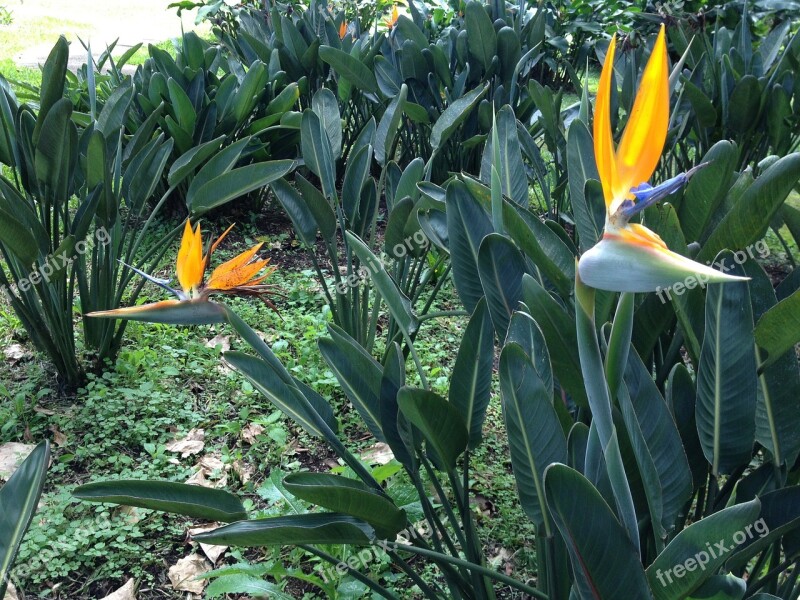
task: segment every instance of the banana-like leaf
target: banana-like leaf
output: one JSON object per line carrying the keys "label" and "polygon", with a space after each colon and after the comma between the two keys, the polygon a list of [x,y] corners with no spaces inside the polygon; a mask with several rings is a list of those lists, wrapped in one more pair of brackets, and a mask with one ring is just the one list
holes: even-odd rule
{"label": "banana-like leaf", "polygon": [[800,290],[798,290],[769,310],[759,319],[755,329],[755,340],[764,351],[763,361],[760,366],[762,370],[780,359],[800,341]]}
{"label": "banana-like leaf", "polygon": [[687,241],[699,241],[704,233],[707,225],[712,216],[723,200],[730,187],[735,169],[739,151],[731,141],[721,140],[714,145],[703,157],[700,163],[708,163],[708,166],[700,170],[690,179],[679,208],[681,229]]}
{"label": "banana-like leaf", "polygon": [[375,158],[380,165],[384,165],[393,158],[390,155],[396,134],[401,121],[408,92],[407,84],[403,83],[400,88],[399,92],[388,105],[380,120],[376,131],[374,148]]}
{"label": "banana-like leaf", "polygon": [[679,533],[668,545],[647,569],[647,577],[656,600],[672,600],[685,597],[708,580],[729,557],[728,553],[736,547],[736,541],[741,533],[757,519],[761,503],[756,499],[749,502],[729,507],[693,523]]}
{"label": "banana-like leaf", "polygon": [[[706,298],[705,333],[698,367],[696,416],[699,436],[706,458],[711,465],[714,474],[729,473],[737,467],[750,462],[754,440],[757,387],[755,348],[752,334],[753,326],[752,309],[750,305],[748,283],[744,281],[709,285]],[[734,264],[732,253],[724,251],[715,262]],[[736,274],[744,274],[739,266],[733,265]]]}
{"label": "banana-like leaf", "polygon": [[195,146],[175,160],[170,168],[167,179],[169,186],[176,186],[189,176],[202,164],[217,152],[225,139],[225,136],[220,136],[202,144]]}
{"label": "banana-like leaf", "polygon": [[[278,179],[270,184],[274,194],[289,217],[297,234],[306,246],[313,247],[316,241],[316,236],[319,228],[313,213],[298,191],[284,179]],[[330,209],[329,205],[323,200],[324,204]]]}
{"label": "banana-like leaf", "polygon": [[43,489],[50,456],[49,442],[45,441],[39,444],[23,462],[0,490],[0,598],[4,597],[8,585],[9,575],[21,543],[36,511]]}
{"label": "banana-like leaf", "polygon": [[711,577],[690,595],[686,600],[742,600],[746,591],[746,581],[730,574],[726,575],[715,575]]}
{"label": "banana-like leaf", "polygon": [[[796,457],[800,451],[800,413],[797,409],[797,401],[800,396],[800,372],[794,352],[787,352],[774,361],[763,361],[759,371],[758,399],[756,410],[756,440],[771,453],[775,464],[794,464]],[[745,272],[750,278],[750,296],[754,319],[757,323],[777,305],[777,298],[770,278],[758,262],[754,260],[747,260],[742,266]],[[773,335],[780,336],[790,325],[793,316],[787,316],[787,322]],[[756,343],[759,341],[758,324],[755,330]],[[762,357],[760,349],[757,353],[757,359]],[[794,321],[800,330],[800,321]]]}
{"label": "banana-like leaf", "polygon": [[[629,432],[636,429],[646,447],[641,449],[642,454],[650,457],[656,474],[660,501],[661,527],[668,533],[674,528],[677,516],[692,492],[692,477],[687,458],[683,448],[680,435],[667,405],[658,390],[650,374],[635,351],[632,348],[629,354],[624,378],[629,394],[629,402],[621,402],[623,416]],[[631,435],[633,446],[637,447],[633,441],[636,435]]]}
{"label": "banana-like leaf", "polygon": [[742,249],[755,242],[763,236],[772,218],[800,178],[800,153],[794,153],[779,159],[769,166],[741,195],[709,237],[696,258],[700,262],[710,260],[723,249]]}
{"label": "banana-like leaf", "polygon": [[319,56],[322,60],[330,65],[342,77],[348,80],[359,89],[372,93],[377,93],[378,89],[377,81],[373,73],[360,59],[350,55],[344,51],[328,46],[322,45],[319,49]]}
{"label": "banana-like leaf", "polygon": [[497,53],[497,35],[491,19],[483,3],[472,0],[466,3],[465,12],[465,27],[467,32],[469,53],[483,66],[484,71],[488,71],[493,59]]}
{"label": "banana-like leaf", "polygon": [[357,151],[348,155],[341,194],[341,205],[349,223],[354,223],[359,219],[358,211],[363,188],[367,181],[371,165],[372,155],[372,146],[363,146]]}
{"label": "banana-like leaf", "polygon": [[748,562],[760,552],[769,547],[782,537],[789,532],[797,532],[800,525],[800,486],[795,485],[765,493],[759,497],[761,503],[760,512],[756,519],[743,530],[745,540],[741,542],[727,558],[725,567],[733,572],[745,568]]}
{"label": "banana-like leaf", "polygon": [[301,124],[301,152],[306,165],[316,176],[320,178],[323,193],[330,203],[336,202],[336,185],[335,166],[331,142],[321,121],[315,112],[307,108],[303,113]]}
{"label": "banana-like leaf", "polygon": [[[532,359],[519,344],[512,342],[504,346],[500,359],[500,383],[503,402],[503,414],[508,434],[512,465],[523,510],[538,527],[544,526],[545,535],[551,536],[553,527],[545,499],[544,474],[546,467],[553,463],[564,463],[567,459],[567,442],[553,406],[552,391],[552,376],[550,376],[550,388],[537,370]],[[544,337],[539,333],[537,347],[543,347]],[[550,369],[548,358],[546,368]]]}
{"label": "banana-like leaf", "polygon": [[66,39],[62,34],[59,38],[49,54],[42,69],[42,84],[40,88],[39,110],[31,139],[35,147],[38,144],[45,120],[52,107],[64,97],[65,78],[69,56],[69,46]]}
{"label": "banana-like leaf", "polygon": [[38,255],[38,243],[29,230],[24,227],[22,223],[11,214],[0,208],[0,241],[20,262],[24,267],[29,268],[32,266]]}
{"label": "banana-like leaf", "polygon": [[571,295],[575,276],[575,256],[572,251],[556,233],[535,215],[526,209],[508,202],[504,202],[503,211],[503,221],[508,234],[531,261],[550,281],[556,288],[563,298],[567,298]]}
{"label": "banana-like leaf", "polygon": [[368,523],[375,529],[375,533],[382,539],[394,540],[399,532],[408,524],[405,512],[397,507],[387,496],[380,494],[359,481],[332,474],[320,473],[293,473],[284,478],[284,485],[293,495],[306,501],[333,511],[346,514]]}
{"label": "banana-like leaf", "polygon": [[466,450],[469,440],[469,435],[465,424],[457,408],[430,390],[402,387],[398,394],[398,405],[400,410],[407,419],[419,429],[433,452],[429,455],[439,469],[446,470],[455,468],[457,458]]}
{"label": "banana-like leaf", "polygon": [[690,373],[686,366],[680,363],[675,365],[669,375],[666,387],[666,401],[681,437],[682,445],[691,469],[693,489],[697,489],[706,483],[708,467],[699,439],[695,416],[696,396],[694,382]]}
{"label": "banana-like leaf", "polygon": [[379,410],[380,414],[380,420],[386,441],[398,461],[411,470],[416,470],[417,463],[413,441],[409,439],[410,426],[405,418],[399,411],[397,400],[398,391],[405,385],[405,361],[398,342],[393,342],[390,346],[387,353],[381,381]]}
{"label": "banana-like leaf", "polygon": [[582,406],[588,405],[577,347],[577,336],[575,322],[544,288],[532,277],[526,274],[523,278],[523,299],[532,316],[541,329],[547,342],[547,347],[551,358],[553,371],[561,387],[568,392],[576,403]]}
{"label": "banana-like leaf", "polygon": [[463,182],[456,180],[448,185],[446,192],[447,211],[446,212],[448,233],[454,283],[459,296],[467,311],[473,312],[479,300],[485,295],[478,271],[478,252],[482,239],[493,231],[489,217],[477,198],[472,195]]}
{"label": "banana-like leaf", "polygon": [[343,330],[335,325],[329,325],[330,338],[321,337],[318,341],[318,346],[323,357],[328,364],[348,398],[356,408],[370,431],[379,441],[385,442],[380,413],[380,390],[382,374],[382,367],[368,352]]}
{"label": "banana-like leaf", "polygon": [[246,137],[224,148],[210,158],[200,169],[192,179],[187,192],[187,204],[191,205],[190,199],[196,194],[198,190],[213,180],[233,169],[241,157],[246,147],[251,141],[251,137]]}
{"label": "banana-like leaf", "polygon": [[386,304],[390,313],[397,323],[403,333],[407,336],[416,331],[419,325],[418,321],[413,312],[410,300],[403,293],[384,267],[381,260],[377,258],[361,239],[348,231],[345,235],[347,242],[358,257],[378,292]]}
{"label": "banana-like leaf", "polygon": [[600,600],[615,600],[623,598],[633,600],[647,600],[651,597],[644,571],[637,553],[626,532],[600,494],[585,477],[573,469],[562,464],[552,464],[545,469],[544,482],[547,504],[569,552],[577,590],[580,598]]}
{"label": "banana-like leaf", "polygon": [[239,498],[227,491],[167,481],[120,480],[97,482],[80,486],[73,491],[73,495],[82,500],[101,503],[109,503],[157,510],[212,521],[231,522],[247,519],[247,514]]}
{"label": "banana-like leaf", "polygon": [[305,514],[237,522],[193,537],[198,542],[215,545],[224,545],[240,547],[260,547],[278,545],[328,544],[333,545],[349,544],[358,545],[369,545],[375,538],[375,532],[371,526],[350,516],[334,513],[309,513]]}
{"label": "banana-like leaf", "polygon": [[[497,134],[500,161],[499,165],[494,165],[498,170],[503,194],[512,199],[518,206],[528,206],[528,183],[517,131],[517,121],[513,111],[510,106],[506,105],[496,114],[495,123]],[[481,168],[481,180],[488,184],[490,180],[493,152],[493,140],[495,136],[491,136],[484,149]]]}
{"label": "banana-like leaf", "polygon": [[296,173],[295,180],[298,189],[301,193],[303,200],[307,206],[318,226],[323,239],[329,244],[331,244],[337,228],[336,216],[331,205],[316,187],[298,173]]}
{"label": "banana-like leaf", "polygon": [[511,315],[522,298],[522,279],[526,271],[526,264],[523,256],[508,237],[495,233],[489,233],[481,242],[478,253],[478,271],[495,331],[500,339],[505,339]]}
{"label": "banana-like leaf", "polygon": [[585,192],[587,182],[591,180],[599,181],[599,176],[595,162],[592,137],[586,125],[578,119],[574,119],[569,127],[567,141],[567,169],[569,176],[569,185],[571,202],[573,209],[573,215],[578,231],[581,251],[585,252],[597,242],[603,227],[603,223],[597,221],[595,208],[591,203],[591,197],[587,196]]}
{"label": "banana-like leaf", "polygon": [[187,206],[192,214],[199,215],[249,193],[264,187],[286,175],[294,165],[294,160],[278,160],[252,164],[234,169],[221,175],[202,186],[192,195],[187,195]]}
{"label": "banana-like leaf", "polygon": [[226,362],[241,373],[278,408],[311,435],[325,439],[329,439],[329,433],[323,425],[323,418],[292,380],[287,381],[285,377],[285,370],[279,362],[280,371],[270,362],[239,352],[226,352],[224,356]]}
{"label": "banana-like leaf", "polygon": [[494,338],[491,319],[485,299],[480,300],[470,319],[461,341],[450,381],[449,398],[450,403],[458,408],[469,432],[469,448],[477,448],[482,437],[482,428],[490,398],[492,371],[494,356]]}
{"label": "banana-like leaf", "polygon": [[434,154],[444,145],[459,125],[466,119],[477,104],[489,89],[488,81],[484,86],[474,89],[452,103],[439,117],[436,121],[431,131],[430,141],[431,149]]}

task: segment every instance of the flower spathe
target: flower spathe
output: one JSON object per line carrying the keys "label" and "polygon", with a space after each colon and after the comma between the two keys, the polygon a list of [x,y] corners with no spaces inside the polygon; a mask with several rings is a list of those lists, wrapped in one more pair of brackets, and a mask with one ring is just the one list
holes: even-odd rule
{"label": "flower spathe", "polygon": [[619,143],[615,150],[611,126],[611,91],[616,38],[612,38],[603,67],[596,96],[593,134],[595,158],[603,190],[606,209],[606,220],[602,239],[581,257],[578,265],[580,278],[586,284],[599,289],[624,292],[652,292],[692,278],[701,284],[740,280],[744,278],[727,275],[669,250],[661,238],[643,225],[628,222],[633,216],[682,187],[702,165],[653,187],[647,183],[658,163],[666,140],[669,118],[669,77],[665,33],[663,24],[641,79],[635,101]]}
{"label": "flower spathe", "polygon": [[208,252],[204,254],[200,224],[193,227],[187,218],[174,269],[181,289],[177,290],[169,286],[169,281],[153,277],[133,267],[129,267],[148,280],[171,292],[178,298],[144,305],[89,313],[85,316],[174,323],[211,322],[213,318],[221,318],[225,315],[209,299],[210,295],[220,294],[257,296],[274,309],[272,302],[266,297],[274,287],[263,283],[275,269],[267,267],[270,259],[258,259],[257,254],[263,244],[258,244],[216,267],[206,282],[204,277],[216,248],[231,230],[231,226],[211,244]]}

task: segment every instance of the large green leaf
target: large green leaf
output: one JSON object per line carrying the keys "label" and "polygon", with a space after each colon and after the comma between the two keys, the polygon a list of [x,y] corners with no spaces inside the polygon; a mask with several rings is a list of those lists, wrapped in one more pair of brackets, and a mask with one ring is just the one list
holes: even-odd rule
{"label": "large green leaf", "polygon": [[483,67],[484,71],[488,71],[497,52],[497,35],[491,19],[483,3],[472,0],[466,3],[465,12],[465,26],[467,34],[469,52]]}
{"label": "large green leaf", "polygon": [[[317,233],[319,229],[315,216],[299,192],[284,179],[278,179],[270,184],[277,199],[291,220],[295,231],[305,245],[312,248],[315,246]],[[323,199],[325,206],[329,206]],[[330,217],[334,218],[332,212]]]}
{"label": "large green leaf", "polygon": [[[522,508],[529,518],[540,527],[544,525],[545,535],[552,536],[552,524],[547,508],[544,490],[544,473],[547,466],[556,462],[564,463],[567,459],[567,443],[553,404],[551,378],[549,390],[547,383],[537,370],[532,359],[519,344],[512,342],[505,345],[501,354],[499,369],[504,418],[508,434],[512,465]],[[540,339],[539,347],[543,347],[543,338],[539,332]],[[549,359],[545,367],[549,370]]]}
{"label": "large green leaf", "polygon": [[[752,333],[753,321],[747,282],[730,282],[722,284],[710,284],[707,291],[705,315],[705,332],[698,366],[696,419],[701,445],[714,474],[727,473],[750,462],[754,440],[757,385],[755,350]],[[724,251],[714,262],[723,261],[730,265],[734,264],[732,253]],[[733,274],[744,274],[739,265],[733,265]]]}
{"label": "large green leaf", "polygon": [[562,306],[530,275],[524,275],[523,280],[523,298],[532,316],[541,329],[546,339],[554,373],[561,387],[569,393],[575,402],[582,406],[587,406],[587,399],[577,347],[577,336],[574,318],[570,317]]}
{"label": "large green leaf", "polygon": [[454,284],[464,306],[469,312],[473,312],[478,302],[484,295],[483,289],[478,271],[478,252],[482,239],[493,231],[489,217],[477,198],[472,195],[462,181],[454,180],[446,188],[446,201],[447,207],[446,216]]}
{"label": "large green leaf", "polygon": [[400,88],[399,92],[388,105],[381,118],[376,131],[374,152],[375,158],[380,165],[384,165],[393,158],[390,155],[394,142],[395,136],[401,121],[408,92],[407,84],[403,83]]}
{"label": "large green leaf", "polygon": [[567,298],[571,295],[575,276],[575,257],[572,251],[556,233],[536,216],[525,208],[505,202],[503,209],[503,220],[508,234],[542,274],[548,278],[556,288],[562,297]]}
{"label": "large green leaf", "polygon": [[380,442],[385,442],[380,415],[380,391],[382,372],[381,366],[366,350],[344,331],[335,325],[329,325],[328,331],[332,338],[319,338],[318,343],[321,354],[333,372],[346,395],[358,411],[370,431]]}
{"label": "large green leaf", "polygon": [[455,468],[457,458],[466,450],[469,440],[469,434],[459,411],[456,407],[432,391],[407,387],[402,387],[398,394],[398,405],[400,410],[407,419],[420,430],[433,453],[429,454],[432,459],[436,461],[436,466],[442,470]]}
{"label": "large green leaf", "polygon": [[688,369],[684,364],[680,363],[675,365],[669,375],[666,387],[666,401],[681,437],[683,449],[689,463],[692,475],[693,489],[697,489],[704,485],[707,478],[708,466],[699,440],[695,417],[696,405],[696,395],[694,382]]}
{"label": "large green leaf", "polygon": [[77,137],[75,125],[71,121],[73,108],[70,99],[63,98],[53,105],[45,118],[39,139],[35,149],[35,172],[37,180],[44,186],[48,193],[57,197],[60,201],[64,201],[63,195],[68,194],[72,176],[72,159],[77,151]]}
{"label": "large green leaf", "polygon": [[399,411],[397,400],[398,391],[405,385],[405,362],[401,348],[397,342],[393,342],[389,347],[385,357],[380,392],[380,420],[387,443],[398,461],[409,469],[416,470],[416,457],[414,453],[413,443],[410,443],[406,418]]}
{"label": "large green leaf", "polygon": [[697,261],[708,261],[725,248],[736,250],[742,249],[755,242],[763,236],[772,218],[783,203],[789,193],[800,178],[800,153],[793,153],[774,162],[744,191],[710,236],[698,255]]}
{"label": "large green leaf", "polygon": [[318,116],[321,122],[322,126],[326,132],[330,141],[334,159],[341,157],[343,135],[342,128],[342,124],[338,101],[332,91],[326,88],[322,88],[312,97],[312,109]]}
{"label": "large green leaf", "polygon": [[410,300],[402,292],[393,278],[389,275],[380,259],[373,254],[363,241],[350,232],[346,232],[346,240],[361,262],[362,266],[366,269],[373,284],[388,307],[391,314],[405,335],[409,335],[418,329],[418,321],[413,312]]}
{"label": "large green leaf", "polygon": [[505,339],[511,315],[522,298],[522,279],[526,269],[524,257],[508,237],[495,233],[489,233],[481,242],[478,254],[478,271],[495,331],[500,339]]}
{"label": "large green leaf", "polygon": [[590,203],[590,198],[585,195],[586,182],[591,180],[600,181],[594,157],[593,143],[591,135],[586,125],[578,119],[574,119],[569,127],[567,139],[567,169],[569,177],[569,188],[573,215],[578,231],[581,251],[585,252],[596,243],[604,225],[596,220],[594,207]]}
{"label": "large green leaf", "polygon": [[342,77],[348,80],[358,88],[367,92],[374,93],[378,91],[377,81],[372,71],[360,60],[350,55],[343,51],[326,45],[319,46],[319,57],[325,62],[332,66],[335,71]]}
{"label": "large green leaf", "polygon": [[38,245],[37,241],[29,230],[18,220],[10,213],[0,208],[0,241],[22,264],[26,268],[30,268],[38,255]]}
{"label": "large green leaf", "polygon": [[284,176],[290,171],[294,164],[294,160],[278,160],[252,164],[238,168],[223,174],[209,182],[197,190],[195,194],[187,197],[187,204],[190,211],[195,215],[199,215],[249,193],[264,187]]}
{"label": "large green leaf", "polygon": [[476,307],[470,319],[461,341],[452,374],[448,398],[451,404],[458,408],[469,432],[470,448],[478,447],[482,437],[482,428],[490,398],[492,371],[494,359],[494,338],[491,320],[486,301],[482,299]]}
{"label": "large green leaf", "polygon": [[69,55],[69,45],[66,39],[62,34],[51,50],[42,68],[42,84],[40,88],[39,110],[31,139],[34,146],[38,144],[45,120],[53,106],[64,97],[65,79]]}
{"label": "large green leaf", "polygon": [[728,553],[735,546],[734,535],[743,531],[757,519],[760,507],[758,499],[749,502],[729,507],[691,524],[674,538],[647,569],[647,577],[656,600],[672,600],[685,597],[711,577],[730,555]]}
{"label": "large green leaf", "polygon": [[701,163],[709,163],[707,167],[703,168],[692,177],[688,184],[679,208],[680,224],[686,240],[691,241],[701,240],[708,223],[729,189],[736,165],[738,154],[735,144],[726,140],[720,140],[702,158]]}
{"label": "large green leaf", "polygon": [[688,597],[687,600],[742,600],[746,590],[746,581],[732,575],[714,575],[707,580]]}
{"label": "large green leaf", "polygon": [[321,231],[320,232],[324,240],[330,245],[336,232],[337,224],[336,217],[331,205],[317,188],[301,175],[297,172],[295,176],[295,181],[304,201]]}
{"label": "large green leaf", "polygon": [[315,112],[307,108],[303,113],[301,124],[301,152],[306,165],[320,180],[324,195],[332,204],[336,198],[336,183],[335,166],[331,142],[321,121]]}
{"label": "large green leaf", "polygon": [[212,521],[232,522],[248,518],[246,512],[239,498],[227,491],[193,485],[164,481],[128,480],[117,480],[92,483],[80,486],[73,491],[74,496],[85,501],[116,504],[157,510]]}
{"label": "large green leaf", "polygon": [[760,496],[761,507],[758,518],[742,530],[739,540],[743,539],[726,559],[725,567],[733,571],[745,568],[750,560],[763,550],[769,547],[790,531],[796,531],[800,524],[800,486],[792,486],[769,492]]}
{"label": "large green leaf", "polygon": [[466,119],[477,104],[490,88],[487,82],[484,86],[474,89],[452,103],[439,117],[436,121],[431,131],[430,142],[431,148],[434,154],[444,145],[455,130]]}
{"label": "large green leaf", "polygon": [[168,172],[168,184],[171,186],[176,186],[197,169],[202,164],[217,152],[225,139],[225,136],[221,136],[194,147],[174,161]]}
{"label": "large green leaf", "polygon": [[545,470],[544,481],[547,504],[569,552],[577,590],[581,599],[610,600],[647,600],[651,597],[644,571],[637,553],[626,532],[600,494],[585,477],[573,469],[562,464],[552,464]]}
{"label": "large green leaf", "polygon": [[251,137],[246,137],[224,148],[212,156],[200,169],[192,179],[187,192],[187,199],[193,197],[197,191],[213,180],[230,171],[236,165],[250,141]]}
{"label": "large green leaf", "polygon": [[40,443],[22,463],[0,490],[0,563],[0,598],[4,598],[8,582],[8,577],[23,538],[35,514],[43,489],[50,458],[49,442],[45,441]]}
{"label": "large green leaf", "polygon": [[310,513],[305,514],[236,522],[212,531],[193,536],[194,540],[206,544],[242,547],[258,547],[276,545],[285,545],[324,544],[339,545],[343,544],[368,545],[374,540],[374,531],[371,526],[350,516],[334,513]]}
{"label": "large green leaf", "polygon": [[368,487],[359,481],[332,474],[320,473],[293,473],[284,478],[284,485],[294,496],[330,510],[346,514],[369,523],[374,529],[378,537],[393,541],[398,533],[407,525],[406,513],[397,507],[389,498]]}
{"label": "large green leaf", "polygon": [[[495,166],[499,171],[502,193],[521,206],[528,206],[528,183],[517,130],[517,121],[513,111],[510,106],[506,104],[496,115],[494,122],[498,140],[500,164]],[[488,184],[490,180],[493,152],[493,142],[494,136],[490,136],[485,147],[481,168],[481,180]]]}
{"label": "large green leaf", "polygon": [[[783,353],[776,361],[761,366],[759,370],[758,400],[756,410],[756,441],[769,450],[776,464],[793,464],[800,449],[800,414],[798,401],[800,400],[800,370],[794,352]],[[742,266],[750,279],[750,294],[754,320],[757,322],[777,304],[777,298],[769,276],[756,260],[748,260]],[[758,343],[758,326],[756,326],[755,335]],[[791,328],[788,322],[784,326]],[[778,330],[774,335],[781,335]]]}
{"label": "large green leaf", "polygon": [[270,362],[239,352],[226,352],[224,356],[226,362],[241,373],[278,408],[311,435],[327,439],[329,435],[321,425],[322,418],[302,392],[295,385],[291,379],[287,380],[287,374],[280,363],[276,366]]}
{"label": "large green leaf", "polygon": [[[621,402],[623,417],[630,434],[633,429],[639,434],[646,447],[641,449],[642,454],[651,458],[658,482],[658,495],[661,502],[660,512],[662,529],[669,533],[675,525],[677,516],[692,492],[692,477],[687,458],[683,448],[680,435],[667,405],[656,387],[652,377],[635,351],[630,349],[624,379],[630,395],[629,402]],[[637,447],[633,440],[636,435],[631,435],[633,446]],[[641,459],[637,452],[637,460]]]}
{"label": "large green leaf", "polygon": [[755,339],[759,346],[763,349],[761,369],[776,362],[800,341],[800,289],[799,289],[770,309],[759,319],[755,329]]}

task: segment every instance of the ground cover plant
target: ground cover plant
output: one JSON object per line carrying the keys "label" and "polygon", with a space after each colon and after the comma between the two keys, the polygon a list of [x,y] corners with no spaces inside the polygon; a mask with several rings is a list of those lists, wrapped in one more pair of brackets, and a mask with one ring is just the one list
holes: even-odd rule
{"label": "ground cover plant", "polygon": [[[129,77],[104,57],[67,78],[61,40],[51,54],[32,107],[4,88],[5,219],[0,238],[8,279],[0,436],[1,477],[0,560],[1,584],[26,597],[104,598],[114,591],[139,597],[416,598],[797,598],[800,588],[798,297],[798,209],[797,32],[782,9],[709,10],[716,20],[692,39],[695,15],[658,15],[620,4],[602,6],[623,16],[625,36],[585,22],[586,8],[475,2],[386,8],[386,21],[346,5],[207,6],[204,15],[218,21],[214,41],[186,33],[172,56],[155,47]],[[109,232],[115,252],[77,251],[68,276],[34,282],[37,296],[19,296],[22,282],[68,239],[84,239],[84,226]],[[67,352],[40,341],[55,321]],[[573,17],[557,25],[553,9]],[[13,226],[30,212],[29,227]]]}

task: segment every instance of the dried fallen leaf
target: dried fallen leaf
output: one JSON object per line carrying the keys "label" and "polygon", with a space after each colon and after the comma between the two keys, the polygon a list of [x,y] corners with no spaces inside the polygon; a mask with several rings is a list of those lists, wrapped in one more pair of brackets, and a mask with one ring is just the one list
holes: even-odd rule
{"label": "dried fallen leaf", "polygon": [[241,460],[237,460],[232,463],[232,467],[234,472],[239,478],[243,485],[252,479],[255,474],[255,470],[252,465],[248,464]]}
{"label": "dried fallen leaf", "polygon": [[67,437],[64,433],[60,431],[56,425],[52,425],[48,428],[53,434],[53,441],[56,445],[60,447],[64,447],[67,443]]}
{"label": "dried fallen leaf", "polygon": [[230,350],[230,336],[221,334],[218,334],[206,342],[205,346],[209,348],[214,348],[220,346],[221,351],[225,352]]}
{"label": "dried fallen leaf", "polygon": [[185,458],[191,455],[200,453],[204,447],[204,442],[205,434],[203,429],[192,429],[185,437],[179,440],[173,440],[166,444],[166,450],[170,452],[179,453]]}
{"label": "dried fallen leaf", "polygon": [[10,366],[12,366],[20,362],[31,355],[26,351],[22,345],[15,343],[5,346],[4,353],[5,357]]}
{"label": "dried fallen leaf", "polygon": [[140,508],[129,506],[119,506],[114,512],[115,516],[122,518],[125,522],[132,525],[137,523],[143,519]]}
{"label": "dried fallen leaf", "polygon": [[36,405],[34,408],[34,412],[47,416],[52,416],[56,414],[55,411]]}
{"label": "dried fallen leaf", "polygon": [[36,445],[30,444],[25,444],[13,442],[9,442],[0,446],[0,480],[8,480],[13,473],[34,449]]}
{"label": "dried fallen leaf", "polygon": [[[211,545],[209,544],[199,543],[200,548],[208,558],[212,564],[216,564],[217,560],[228,550],[228,546]],[[188,529],[189,536],[193,538],[196,535],[214,530],[218,528],[219,524],[214,524],[212,525]]]}
{"label": "dried fallen leaf", "polygon": [[19,596],[18,596],[16,588],[13,584],[9,583],[8,587],[3,600],[19,600]]}
{"label": "dried fallen leaf", "polygon": [[368,464],[374,464],[385,465],[395,458],[387,443],[378,442],[365,450],[361,455],[361,459]]}
{"label": "dried fallen leaf", "polygon": [[189,592],[201,595],[208,582],[206,579],[197,579],[197,577],[206,573],[211,570],[211,565],[200,555],[195,553],[181,559],[169,569],[168,576],[172,585],[175,590]]}
{"label": "dried fallen leaf", "polygon": [[101,600],[137,600],[135,592],[135,580],[131,578],[120,588],[116,591]]}
{"label": "dried fallen leaf", "polygon": [[242,438],[245,442],[251,445],[256,444],[256,437],[264,433],[264,427],[258,424],[254,423],[250,423],[244,427],[241,432]]}
{"label": "dried fallen leaf", "polygon": [[[187,484],[211,488],[220,488],[227,486],[227,471],[231,468],[225,465],[219,457],[212,455],[205,455],[196,465],[197,470],[191,478],[186,481]],[[213,477],[213,481],[208,478]]]}

